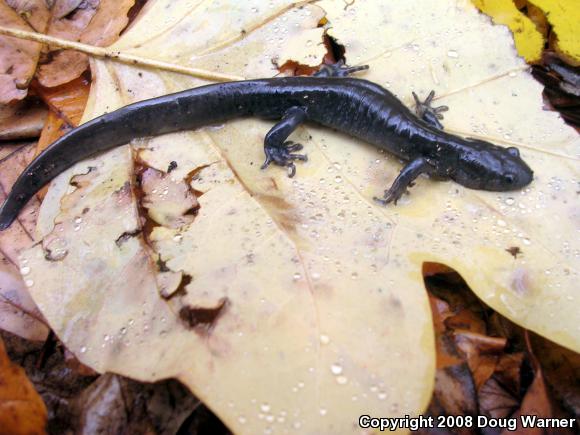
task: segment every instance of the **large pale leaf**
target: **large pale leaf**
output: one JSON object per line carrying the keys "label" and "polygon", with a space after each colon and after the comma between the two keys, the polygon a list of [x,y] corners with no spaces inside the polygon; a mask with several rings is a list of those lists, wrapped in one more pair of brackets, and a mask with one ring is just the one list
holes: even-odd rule
{"label": "large pale leaf", "polygon": [[[448,130],[518,147],[537,175],[533,185],[522,191],[504,194],[472,191],[455,184],[420,179],[410,196],[394,207],[377,207],[371,199],[392,182],[400,167],[399,161],[351,138],[309,125],[292,136],[306,145],[310,159],[291,180],[280,167],[261,171],[263,137],[272,124],[255,120],[232,121],[223,126],[141,140],[76,166],[54,182],[43,204],[37,232],[41,243],[26,253],[28,283],[33,297],[60,337],[87,365],[146,380],[175,376],[182,380],[236,432],[334,433],[354,430],[359,414],[397,416],[421,412],[430,399],[434,371],[433,329],[421,272],[424,261],[444,262],[458,270],[485,302],[514,321],[572,349],[580,349],[577,302],[578,241],[572,238],[578,226],[576,173],[578,138],[555,114],[542,111],[541,88],[530,77],[522,60],[516,57],[508,29],[493,26],[467,2],[442,1],[400,2],[318,2],[316,6],[295,7],[291,2],[172,2],[161,0],[148,3],[146,12],[115,46],[117,50],[248,78],[276,75],[274,64],[290,59],[315,66],[324,54],[318,22],[325,14],[333,36],[346,46],[347,61],[371,65],[367,78],[391,89],[409,104],[411,90],[424,94],[434,87],[442,102],[452,107],[445,122]],[[134,101],[200,85],[201,79],[98,61],[93,63],[94,82],[85,120]],[[140,164],[169,174],[151,177],[144,187],[146,214],[158,224],[143,227],[134,186],[134,155]],[[199,209],[193,222],[183,217],[185,207],[174,200],[174,192],[187,192],[187,183],[198,194]]]}

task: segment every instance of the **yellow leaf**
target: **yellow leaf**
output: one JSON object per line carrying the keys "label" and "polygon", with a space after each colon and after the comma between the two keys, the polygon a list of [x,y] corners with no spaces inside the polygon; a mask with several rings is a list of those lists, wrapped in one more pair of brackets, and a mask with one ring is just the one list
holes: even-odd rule
{"label": "yellow leaf", "polygon": [[541,33],[537,29],[533,21],[532,21],[517,9],[511,0],[472,0],[472,2],[477,8],[491,17],[495,23],[507,25],[513,34],[518,53],[525,58],[527,62],[535,62],[540,59],[544,44],[544,39]]}
{"label": "yellow leaf", "polygon": [[552,26],[553,30],[557,37],[556,48],[559,52],[568,58],[577,65],[580,64],[580,33],[579,29],[580,17],[580,2],[577,0],[528,0],[533,4],[540,8],[546,14],[548,21]]}
{"label": "yellow leaf", "polygon": [[[224,125],[138,140],[75,166],[54,181],[42,206],[37,227],[39,243],[23,254],[29,266],[30,293],[60,338],[87,366],[148,381],[177,376],[236,433],[358,433],[358,415],[401,416],[423,412],[431,397],[435,365],[433,328],[422,276],[424,262],[444,263],[459,271],[482,301],[519,324],[572,349],[580,349],[578,301],[578,240],[571,238],[577,230],[578,135],[554,113],[543,110],[542,89],[527,73],[528,66],[515,54],[508,29],[492,25],[468,1],[440,0],[342,2],[327,0],[297,7],[293,1],[183,1],[160,0],[149,2],[145,12],[113,47],[116,51],[249,78],[276,76],[275,65],[290,59],[309,65],[319,64],[325,53],[319,21],[325,16],[333,36],[344,45],[349,63],[371,65],[364,77],[389,89],[411,106],[411,90],[425,96],[434,88],[441,102],[452,107],[444,122],[448,132],[486,139],[503,146],[517,146],[536,173],[534,183],[522,191],[503,193],[469,190],[455,183],[419,179],[410,196],[389,207],[379,207],[371,199],[391,184],[401,167],[399,160],[357,140],[321,127],[305,125],[291,137],[304,144],[310,158],[290,180],[283,168],[258,169],[263,159],[263,138],[273,123],[254,119],[230,120]],[[206,84],[201,79],[106,61],[93,61],[93,85],[84,121],[132,102]],[[166,173],[145,186],[147,213],[158,224],[150,230],[142,224],[142,202],[135,196],[134,155],[141,164]],[[190,198],[181,205],[176,198],[187,196],[185,181],[198,196],[199,209],[191,220],[178,217],[195,202]],[[47,243],[54,243],[63,255],[50,262],[46,257]],[[516,246],[522,252],[516,259],[507,251]]]}

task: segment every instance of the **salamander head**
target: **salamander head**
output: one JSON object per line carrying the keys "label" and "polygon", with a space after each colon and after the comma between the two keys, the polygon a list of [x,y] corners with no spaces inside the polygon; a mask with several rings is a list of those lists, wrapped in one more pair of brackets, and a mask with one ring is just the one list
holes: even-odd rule
{"label": "salamander head", "polygon": [[472,139],[466,141],[467,149],[463,149],[459,156],[458,163],[450,174],[451,179],[469,188],[492,191],[507,191],[519,189],[529,184],[533,178],[533,172],[527,164],[521,159],[518,148],[513,147],[505,148],[497,146],[487,142]]}

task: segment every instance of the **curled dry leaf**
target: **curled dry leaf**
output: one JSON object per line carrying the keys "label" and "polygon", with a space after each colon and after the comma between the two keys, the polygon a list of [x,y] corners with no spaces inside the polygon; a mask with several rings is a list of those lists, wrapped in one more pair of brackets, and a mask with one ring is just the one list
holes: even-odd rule
{"label": "curled dry leaf", "polygon": [[[40,54],[41,44],[10,37],[0,36],[0,104],[6,104],[12,101],[23,99],[27,94],[27,87],[35,72],[38,59]],[[6,2],[0,2],[0,25],[6,27],[29,31],[33,30]]]}
{"label": "curled dry leaf", "polygon": [[47,417],[47,410],[42,400],[27,377],[23,369],[19,366],[11,362],[6,353],[3,341],[0,337],[0,432],[4,434],[11,434],[16,435],[25,434],[29,435],[36,434],[44,434]]}
{"label": "curled dry leaf", "polygon": [[[24,255],[31,268],[31,293],[56,332],[83,362],[100,371],[113,371],[148,381],[173,376],[184,382],[236,433],[257,433],[269,429],[300,433],[328,433],[352,427],[360,414],[395,416],[422,412],[431,397],[435,365],[433,330],[421,272],[424,261],[448,264],[458,271],[483,301],[515,322],[573,349],[580,349],[577,301],[578,241],[566,239],[577,230],[576,186],[578,137],[556,114],[542,111],[541,91],[515,53],[507,29],[494,26],[465,1],[361,2],[345,8],[342,2],[323,1],[297,8],[291,1],[207,3],[186,4],[161,0],[154,2],[113,48],[129,53],[247,77],[273,76],[287,59],[315,66],[325,54],[319,22],[324,16],[351,64],[371,64],[366,78],[391,89],[410,106],[412,89],[426,96],[432,87],[451,109],[444,124],[450,132],[484,138],[505,146],[517,146],[535,171],[535,183],[520,192],[498,193],[468,190],[456,184],[419,180],[411,196],[394,207],[376,207],[371,198],[391,182],[400,168],[399,162],[354,139],[311,125],[297,131],[292,139],[304,143],[310,157],[292,180],[279,168],[261,171],[263,137],[272,124],[253,119],[233,121],[221,126],[134,141],[132,151],[123,147],[77,165],[54,181],[43,204],[37,228],[38,238],[56,244],[67,254],[55,261],[46,261],[45,243],[34,246]],[[191,77],[97,61],[85,120],[134,101],[205,84]],[[136,151],[144,165],[165,172],[173,160],[172,180],[187,180],[198,197],[199,209],[192,223],[173,228],[162,221],[143,234],[133,160]],[[458,409],[475,410],[475,385],[472,380],[464,402]],[[159,276],[170,270],[174,290],[162,295]]]}

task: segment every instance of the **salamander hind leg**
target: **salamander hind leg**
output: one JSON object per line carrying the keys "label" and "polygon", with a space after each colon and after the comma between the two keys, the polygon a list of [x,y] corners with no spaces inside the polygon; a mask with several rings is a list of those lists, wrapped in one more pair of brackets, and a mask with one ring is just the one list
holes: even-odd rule
{"label": "salamander hind leg", "polygon": [[288,168],[288,176],[293,177],[296,172],[294,161],[307,161],[307,155],[294,153],[302,149],[302,145],[291,141],[287,141],[288,136],[307,118],[306,113],[304,109],[298,106],[291,108],[286,112],[281,121],[274,125],[270,131],[266,134],[264,142],[264,149],[266,157],[261,169],[266,169],[271,163]]}
{"label": "salamander hind leg", "polygon": [[313,74],[313,76],[318,77],[346,77],[356,72],[365,70],[370,69],[368,65],[355,66],[353,67],[346,66],[343,60],[339,60],[338,62],[329,65],[325,64],[320,67],[319,71]]}
{"label": "salamander hind leg", "polygon": [[424,157],[419,157],[407,164],[401,171],[394,181],[391,187],[385,191],[383,198],[374,197],[373,199],[377,202],[383,205],[386,205],[391,202],[394,202],[395,206],[400,197],[407,191],[407,188],[412,186],[416,178],[423,173],[429,173],[433,172],[433,168]]}
{"label": "salamander hind leg", "polygon": [[436,128],[443,130],[444,128],[440,121],[445,117],[440,113],[449,110],[448,106],[444,106],[432,107],[431,104],[436,92],[432,90],[424,101],[419,100],[418,96],[413,91],[412,94],[416,103],[415,109],[417,116]]}

